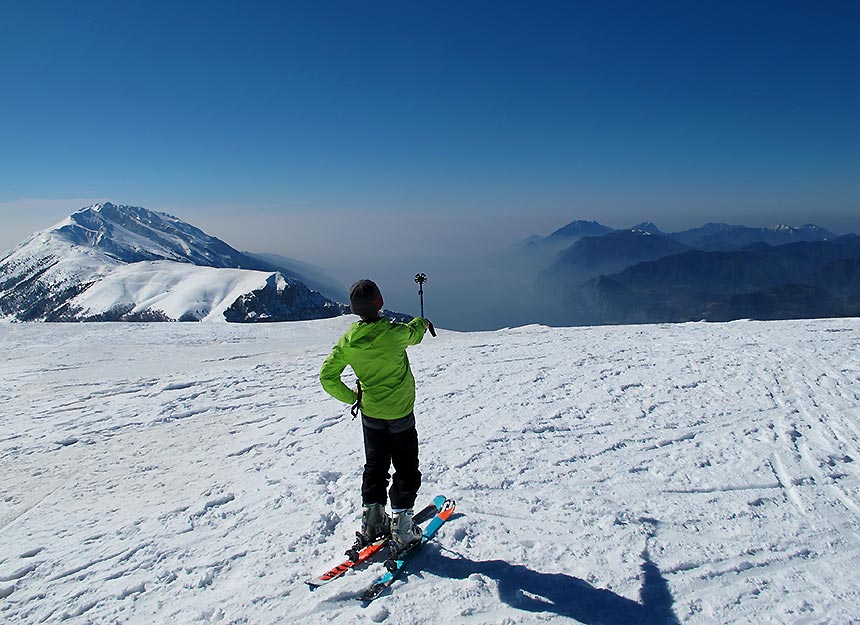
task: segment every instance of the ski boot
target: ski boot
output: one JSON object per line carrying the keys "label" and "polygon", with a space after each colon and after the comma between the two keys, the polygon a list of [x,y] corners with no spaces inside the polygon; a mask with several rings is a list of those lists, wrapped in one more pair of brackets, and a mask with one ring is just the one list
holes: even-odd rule
{"label": "ski boot", "polygon": [[391,538],[390,542],[391,554],[395,558],[421,541],[422,533],[420,528],[415,522],[413,518],[413,509],[409,509],[392,509],[393,517],[391,520]]}
{"label": "ski boot", "polygon": [[356,541],[354,545],[346,551],[346,555],[353,561],[359,560],[358,551],[380,539],[390,535],[391,527],[391,518],[386,514],[384,504],[367,504],[363,506],[361,530],[356,532]]}

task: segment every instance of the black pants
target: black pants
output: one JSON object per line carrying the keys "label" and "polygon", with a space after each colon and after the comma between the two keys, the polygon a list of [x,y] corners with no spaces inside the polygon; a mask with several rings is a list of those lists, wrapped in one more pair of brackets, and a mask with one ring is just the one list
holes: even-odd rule
{"label": "black pants", "polygon": [[418,441],[414,413],[400,419],[392,420],[375,419],[362,415],[363,430],[366,462],[364,468],[362,484],[362,494],[363,504],[385,504],[389,477],[389,468],[393,463],[394,473],[389,494],[392,508],[413,508],[421,481],[421,474],[419,470]]}

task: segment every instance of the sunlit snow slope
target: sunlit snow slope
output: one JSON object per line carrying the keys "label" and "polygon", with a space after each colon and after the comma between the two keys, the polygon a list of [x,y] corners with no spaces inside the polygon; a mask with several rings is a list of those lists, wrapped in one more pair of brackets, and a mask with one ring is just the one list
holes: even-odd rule
{"label": "sunlit snow slope", "polygon": [[338,561],[359,523],[362,453],[360,424],[318,387],[317,368],[350,318],[260,326],[189,324],[0,325],[0,597],[0,623],[392,623],[580,623],[622,625],[633,623],[853,623],[860,617],[860,327],[857,319],[555,329],[534,326],[496,332],[461,334],[443,331],[409,350],[418,385],[417,413],[424,478],[419,501],[443,493],[458,499],[458,513],[391,591],[365,609],[351,598],[382,570],[378,562],[312,594],[301,581]]}
{"label": "sunlit snow slope", "polygon": [[222,241],[173,216],[142,208],[105,202],[80,209],[61,222],[34,235],[0,257],[0,319],[23,321],[128,321],[207,320],[251,322],[325,318],[342,314],[343,307],[307,287],[299,278],[284,275],[269,262],[243,254]]}

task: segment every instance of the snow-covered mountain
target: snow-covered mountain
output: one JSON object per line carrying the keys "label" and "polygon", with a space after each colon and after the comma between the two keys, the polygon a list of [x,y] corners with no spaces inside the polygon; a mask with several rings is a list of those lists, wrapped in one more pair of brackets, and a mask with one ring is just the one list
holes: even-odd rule
{"label": "snow-covered mountain", "polygon": [[239,252],[226,243],[173,216],[133,206],[117,205],[108,202],[80,209],[62,222],[27,239],[0,259],[0,316],[21,321],[122,320],[225,320],[225,313],[242,297],[257,292],[270,294],[268,298],[252,297],[254,304],[244,306],[245,315],[233,314],[231,321],[286,320],[332,317],[343,313],[343,307],[309,288],[298,279],[275,272],[269,264]]}
{"label": "snow-covered mountain", "polygon": [[457,499],[457,514],[410,563],[405,576],[367,608],[353,598],[385,569],[381,557],[311,594],[302,581],[342,561],[361,518],[362,433],[345,406],[323,393],[316,376],[322,360],[351,322],[346,318],[249,327],[239,324],[54,325],[0,324],[0,485],[0,621],[5,625],[53,624],[386,625],[676,625],[851,625],[860,615],[860,319],[564,328],[532,326],[496,332],[462,333],[443,331],[408,350],[418,390],[417,416],[423,477],[417,505],[441,493]]}
{"label": "snow-covered mountain", "polygon": [[173,216],[137,207],[122,205],[118,206],[108,202],[83,208],[49,230],[50,235],[66,243],[90,249],[125,263],[152,260],[167,260],[213,267],[260,269],[257,264],[252,264],[248,258],[224,242]]}
{"label": "snow-covered mountain", "polygon": [[640,231],[645,232],[651,234],[665,234],[652,222],[642,222],[629,229],[635,231]]}
{"label": "snow-covered mountain", "polygon": [[798,242],[813,242],[833,239],[836,235],[830,231],[814,224],[808,224],[797,227],[779,224],[764,228],[758,228],[720,223],[708,223],[701,227],[669,234],[672,237],[694,248],[710,251],[738,249],[756,243],[764,243],[775,246]]}

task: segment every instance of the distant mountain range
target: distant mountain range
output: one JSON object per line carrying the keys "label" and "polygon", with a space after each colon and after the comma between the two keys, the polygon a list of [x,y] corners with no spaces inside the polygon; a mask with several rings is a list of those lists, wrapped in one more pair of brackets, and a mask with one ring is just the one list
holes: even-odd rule
{"label": "distant mountain range", "polygon": [[[612,230],[600,236],[580,236],[568,247],[556,253],[536,277],[537,288],[546,298],[540,299],[543,319],[555,324],[643,323],[700,320],[728,320],[740,318],[777,319],[860,315],[860,237],[853,235],[837,237],[830,231],[812,224],[796,227],[782,225],[766,228],[710,223],[702,227],[674,233],[663,233],[652,223],[644,223],[627,230]],[[543,239],[533,237],[531,253],[521,248],[522,256],[534,259],[534,248],[552,249],[555,233]],[[577,233],[602,227],[594,222],[577,221],[556,232]]]}
{"label": "distant mountain range", "polygon": [[555,261],[539,276],[545,284],[554,283],[566,284],[583,282],[594,276],[618,272],[633,264],[687,251],[693,248],[670,237],[658,233],[642,229],[621,230],[611,231],[601,236],[589,236],[583,237],[557,255]]}
{"label": "distant mountain range", "polygon": [[694,248],[712,251],[736,249],[756,243],[764,243],[775,246],[798,242],[827,240],[835,238],[834,233],[813,224],[809,224],[798,227],[793,227],[781,224],[767,228],[756,228],[718,223],[709,223],[701,227],[667,235]]}
{"label": "distant mountain range", "polygon": [[601,237],[614,232],[638,231],[650,234],[661,234],[696,249],[715,250],[735,249],[759,242],[771,245],[781,245],[794,242],[823,240],[835,238],[834,233],[813,224],[796,227],[781,224],[765,228],[759,228],[719,223],[709,223],[697,228],[671,233],[663,233],[653,222],[644,222],[627,229],[614,229],[593,221],[576,220],[546,236],[534,235],[524,240],[516,247],[521,251],[532,253],[536,250],[554,254],[564,251],[584,237]]}
{"label": "distant mountain range", "polygon": [[[494,280],[481,280],[482,295],[475,291],[454,301],[457,307],[471,307],[469,317],[497,327],[530,323],[576,325],[714,320],[860,316],[860,236],[838,236],[814,224],[760,228],[714,223],[681,232],[665,233],[649,221],[627,229],[613,229],[593,221],[574,221],[545,237],[535,235],[498,254],[492,261],[493,276],[504,276],[504,286],[496,288]],[[346,288],[312,265],[290,258],[264,253],[242,252],[175,217],[137,207],[104,203],[80,209],[55,226],[35,234],[0,258],[0,319],[19,321],[212,321],[249,322],[315,319],[348,313]],[[388,316],[399,319],[409,318],[386,310]]]}
{"label": "distant mountain range", "polygon": [[599,276],[571,290],[564,298],[572,317],[583,323],[638,323],[699,320],[724,321],[741,318],[770,319],[853,316],[860,316],[860,237],[849,235],[831,241],[803,242],[774,247],[763,244],[756,244],[740,250],[728,252],[693,251],[638,264],[612,276]]}
{"label": "distant mountain range", "polygon": [[330,317],[342,314],[347,308],[310,287],[315,281],[280,265],[279,259],[255,257],[238,251],[226,243],[170,215],[110,202],[83,208],[51,228],[34,234],[0,259],[0,317],[19,321],[182,320],[227,320],[237,322],[292,320]]}

